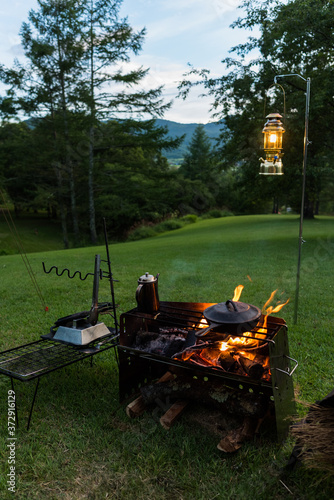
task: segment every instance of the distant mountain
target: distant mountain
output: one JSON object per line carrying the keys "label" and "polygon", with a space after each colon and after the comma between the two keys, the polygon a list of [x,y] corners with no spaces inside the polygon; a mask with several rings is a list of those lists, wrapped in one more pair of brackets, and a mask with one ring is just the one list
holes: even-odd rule
{"label": "distant mountain", "polygon": [[[188,149],[189,144],[193,134],[195,130],[199,123],[194,123],[184,124],[172,121],[161,119],[157,119],[155,123],[159,126],[166,126],[168,129],[170,137],[174,138],[185,134],[186,136],[183,142],[179,148],[173,151],[164,151],[164,154],[168,160],[172,163],[179,164],[182,160]],[[205,131],[208,136],[212,141],[213,145],[215,143],[215,139],[219,137],[221,129],[225,126],[221,123],[213,122],[215,123],[210,123],[204,124]]]}
{"label": "distant mountain", "polygon": [[[172,151],[163,151],[163,153],[170,163],[179,165],[182,161],[186,153],[193,134],[199,123],[194,123],[184,124],[163,119],[156,119],[156,124],[159,126],[165,126],[168,128],[169,136],[172,138],[176,138],[185,134],[185,139],[179,148]],[[212,122],[210,123],[204,124],[205,131],[208,137],[212,140],[212,144],[215,145],[215,140],[219,137],[221,129],[224,129],[224,123]],[[24,121],[32,130],[40,119],[38,118],[31,118]]]}

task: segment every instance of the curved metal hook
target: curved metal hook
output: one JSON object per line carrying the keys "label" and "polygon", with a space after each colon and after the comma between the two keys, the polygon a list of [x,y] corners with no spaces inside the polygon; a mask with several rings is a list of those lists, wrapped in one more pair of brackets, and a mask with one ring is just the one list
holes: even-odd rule
{"label": "curved metal hook", "polygon": [[273,86],[277,86],[280,87],[283,93],[283,117],[285,117],[286,112],[285,95],[285,91],[282,85],[281,85],[275,81],[274,83],[269,86],[266,92],[264,104],[264,119],[266,116],[266,111],[265,113],[267,97],[267,93]]}
{"label": "curved metal hook", "polygon": [[71,276],[69,268],[65,268],[61,271],[60,272],[57,266],[53,266],[48,270],[46,270],[44,262],[42,262],[43,269],[46,274],[50,274],[52,270],[55,270],[56,275],[59,277],[63,275],[65,273],[67,273],[68,278],[72,279],[77,275],[78,275],[80,280],[83,281],[89,276],[94,276],[94,273],[88,273],[83,277],[82,278],[82,273],[79,271],[75,271]]}

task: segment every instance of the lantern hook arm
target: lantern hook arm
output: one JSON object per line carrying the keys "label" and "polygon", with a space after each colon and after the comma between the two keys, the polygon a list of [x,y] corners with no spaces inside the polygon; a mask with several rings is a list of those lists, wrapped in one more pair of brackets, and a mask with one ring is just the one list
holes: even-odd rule
{"label": "lantern hook arm", "polygon": [[274,83],[277,83],[277,79],[280,78],[295,76],[299,77],[300,78],[305,81],[307,81],[307,79],[300,75],[296,73],[292,74],[288,74],[280,75],[276,75],[274,78]]}

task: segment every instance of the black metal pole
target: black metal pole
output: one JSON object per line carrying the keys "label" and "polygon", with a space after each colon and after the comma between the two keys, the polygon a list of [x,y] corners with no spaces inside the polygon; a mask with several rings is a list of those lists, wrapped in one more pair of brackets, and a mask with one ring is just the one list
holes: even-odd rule
{"label": "black metal pole", "polygon": [[305,79],[305,78],[298,74],[289,74],[285,75],[278,75],[274,77],[275,84],[277,78],[282,78],[287,77],[296,76],[307,82],[306,83],[306,96],[305,119],[304,141],[303,156],[303,169],[302,190],[301,209],[300,218],[299,235],[298,258],[297,268],[296,283],[295,299],[294,312],[294,324],[297,324],[298,314],[299,294],[300,274],[301,258],[301,254],[302,244],[304,243],[303,234],[303,224],[304,214],[305,194],[306,176],[307,156],[307,150],[309,142],[308,138],[309,116],[310,94],[310,78]]}
{"label": "black metal pole", "polygon": [[113,281],[113,276],[111,271],[111,267],[109,251],[108,240],[107,233],[106,222],[105,218],[103,218],[104,226],[104,230],[105,244],[107,257],[108,271],[110,284],[111,298],[112,296],[113,312],[115,328],[115,333],[118,334],[118,325],[116,313],[116,308],[114,292]]}
{"label": "black metal pole", "polygon": [[304,212],[305,192],[306,176],[307,154],[307,148],[309,143],[308,138],[309,111],[310,95],[310,78],[307,78],[306,102],[305,117],[304,149],[303,156],[303,170],[302,193],[301,209],[300,218],[299,243],[298,258],[297,272],[296,283],[295,302],[294,313],[294,324],[297,324],[298,313],[299,291],[300,272],[301,258],[301,249],[304,242],[303,237],[303,226]]}

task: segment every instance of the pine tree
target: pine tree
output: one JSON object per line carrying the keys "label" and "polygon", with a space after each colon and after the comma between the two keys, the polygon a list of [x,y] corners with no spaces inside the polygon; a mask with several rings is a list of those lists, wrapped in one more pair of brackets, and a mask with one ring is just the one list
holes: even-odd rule
{"label": "pine tree", "polygon": [[193,180],[200,180],[206,183],[210,182],[214,167],[215,167],[214,154],[211,141],[205,130],[204,125],[199,124],[196,128],[192,136],[188,149],[183,162],[180,168],[180,172],[187,178]]}
{"label": "pine tree", "polygon": [[137,88],[149,70],[140,67],[130,71],[126,71],[126,63],[129,63],[131,55],[135,55],[140,52],[145,34],[145,29],[136,32],[129,25],[127,19],[120,19],[119,12],[123,0],[87,0],[84,4],[84,13],[82,19],[82,31],[88,74],[87,80],[82,83],[83,92],[82,97],[89,113],[89,143],[88,176],[89,214],[91,241],[96,243],[95,205],[94,198],[95,138],[100,121],[104,119],[127,117],[135,113],[147,113],[151,115],[162,116],[170,104],[164,105],[161,99],[162,86],[149,91],[139,90],[132,91],[132,88]]}
{"label": "pine tree", "polygon": [[[161,97],[162,87],[146,91],[139,87],[148,70],[141,67],[127,72],[126,66],[133,54],[137,54],[141,49],[145,33],[144,29],[137,32],[132,29],[126,19],[120,19],[119,12],[123,0],[38,0],[39,11],[29,11],[29,23],[24,23],[21,30],[22,42],[28,62],[25,67],[17,63],[12,69],[0,68],[0,79],[9,86],[6,96],[1,99],[0,108],[4,115],[23,112],[29,115],[44,116],[53,129],[54,147],[54,165],[60,194],[63,188],[64,178],[68,182],[71,195],[70,202],[74,232],[79,240],[79,222],[77,216],[76,180],[78,167],[87,168],[90,231],[92,243],[96,243],[94,195],[96,169],[95,164],[96,146],[100,139],[99,123],[110,118],[120,119],[132,116],[161,116],[171,104],[164,104]],[[83,149],[82,144],[85,130],[87,147]],[[64,221],[66,210],[61,202]]]}

